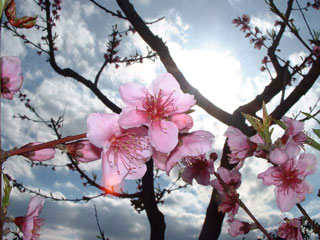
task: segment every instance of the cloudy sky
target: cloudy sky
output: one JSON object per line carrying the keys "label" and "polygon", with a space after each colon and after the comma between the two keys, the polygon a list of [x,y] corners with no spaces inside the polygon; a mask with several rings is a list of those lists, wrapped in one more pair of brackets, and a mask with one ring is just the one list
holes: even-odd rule
{"label": "cloudy sky", "polygon": [[[251,17],[251,21],[264,32],[274,27],[275,16],[270,13],[264,1],[246,0],[224,0],[220,1],[198,0],[196,6],[193,0],[136,0],[132,2],[143,19],[150,21],[163,17],[164,19],[150,26],[153,32],[166,42],[175,61],[191,84],[217,105],[230,113],[240,105],[252,100],[270,80],[269,74],[260,71],[261,60],[266,54],[266,49],[256,50],[238,29],[231,24],[232,19],[245,13]],[[63,78],[55,73],[46,61],[46,55],[38,56],[34,48],[26,45],[8,31],[1,30],[1,56],[19,56],[22,61],[22,73],[25,79],[22,90],[28,96],[40,115],[45,119],[56,119],[64,113],[63,136],[80,134],[86,132],[86,119],[89,113],[109,111],[89,90],[72,79]],[[145,213],[138,214],[130,205],[130,201],[107,196],[86,203],[58,202],[47,200],[41,215],[46,221],[41,233],[41,239],[74,239],[81,240],[94,239],[98,232],[94,216],[93,204],[97,207],[100,223],[106,235],[112,240],[123,239],[149,239],[149,225]],[[103,57],[113,24],[118,24],[119,30],[125,30],[129,26],[127,22],[112,18],[86,0],[63,0],[61,18],[55,29],[59,36],[57,40],[57,62],[62,67],[70,67],[88,79],[94,79],[103,61]],[[92,187],[84,187],[78,174],[65,167],[57,167],[55,172],[49,167],[31,166],[21,157],[9,158],[5,165],[5,172],[31,189],[40,189],[43,194],[52,194],[57,197],[74,198],[99,194],[98,190]],[[170,194],[160,208],[166,217],[166,239],[196,239],[199,234],[212,188],[195,184],[186,189]],[[273,228],[277,226],[283,217],[300,216],[296,209],[284,214],[277,210],[272,187],[266,188],[256,178],[257,174],[267,169],[268,165],[260,160],[249,159],[242,170],[243,178],[240,194],[245,203],[266,227]],[[13,101],[1,100],[1,139],[4,149],[9,149],[36,141],[42,142],[55,139],[55,134],[42,124],[24,121],[12,117],[18,113],[33,116],[16,97]],[[99,89],[119,105],[124,106],[119,99],[118,89],[121,84],[133,81],[148,85],[158,75],[166,71],[158,59],[156,62],[148,61],[128,67],[122,66],[118,69],[108,66],[100,76]],[[215,135],[213,150],[221,154],[226,126],[208,116],[201,108],[195,107],[196,112],[192,114],[195,122],[194,130],[203,129],[210,131]],[[298,63],[309,52],[287,31],[280,45],[280,56],[288,59],[293,63]],[[121,41],[121,56],[128,56],[136,52],[147,53],[146,45],[137,34],[130,34]],[[11,198],[10,214],[14,216],[24,215],[31,195],[20,193],[14,189]],[[299,110],[306,111],[315,104],[320,94],[320,87],[317,83],[287,115],[297,114]],[[319,174],[308,178],[313,184],[315,191],[309,195],[303,204],[312,216],[317,216],[319,211],[316,195],[319,186]],[[32,0],[16,0],[18,15],[42,15],[37,6]],[[100,182],[101,161],[79,165],[89,173],[96,173]],[[306,15],[312,29],[318,27],[319,12],[311,9]],[[43,33],[34,29],[20,31],[33,41],[38,43]],[[311,38],[306,33],[299,11],[294,11],[295,22],[305,39]],[[162,173],[159,183],[162,187],[168,186],[178,174],[177,170],[169,177]],[[56,158],[47,164],[66,164],[69,160],[58,152]],[[97,1],[113,11],[119,10],[114,1]],[[134,182],[126,182],[126,190],[133,193],[136,187]],[[267,106],[270,112],[278,104],[280,96]],[[306,127],[309,132],[316,126],[314,121],[309,121]],[[249,220],[241,210],[238,217],[243,220]],[[286,1],[274,1],[283,9]],[[228,239],[225,226],[221,239]],[[261,235],[258,231],[249,236]]]}

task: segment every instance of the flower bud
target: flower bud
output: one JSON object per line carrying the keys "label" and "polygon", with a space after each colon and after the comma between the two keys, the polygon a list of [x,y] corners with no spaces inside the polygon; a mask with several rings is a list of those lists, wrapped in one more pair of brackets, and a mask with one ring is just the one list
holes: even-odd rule
{"label": "flower bud", "polygon": [[[49,160],[53,158],[55,154],[55,149],[53,148],[44,148],[46,149],[42,149],[25,153],[21,155],[23,156],[30,159],[30,160],[35,161],[44,161]],[[23,147],[23,148],[27,147],[31,147],[36,145],[43,144],[39,142],[32,142],[34,143],[30,143],[24,146]]]}
{"label": "flower bud", "polygon": [[97,160],[101,158],[101,153],[102,149],[100,148],[98,148],[93,145],[87,140],[81,140],[66,145],[67,152],[76,160],[80,162],[85,163]]}
{"label": "flower bud", "polygon": [[193,121],[192,117],[187,114],[176,114],[172,116],[171,117],[171,122],[173,122],[178,128],[180,133],[185,133],[189,131],[193,126]]}

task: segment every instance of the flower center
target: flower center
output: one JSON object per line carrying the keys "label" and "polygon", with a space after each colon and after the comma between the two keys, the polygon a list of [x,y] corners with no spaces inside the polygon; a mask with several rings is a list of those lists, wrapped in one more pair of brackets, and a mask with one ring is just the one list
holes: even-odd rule
{"label": "flower center", "polygon": [[109,148],[114,155],[114,163],[111,161],[108,162],[117,166],[118,172],[120,175],[119,166],[119,161],[121,161],[123,165],[129,172],[129,174],[134,172],[136,168],[140,168],[142,164],[143,164],[148,160],[144,157],[143,152],[149,149],[149,139],[144,136],[138,136],[134,133],[124,133],[119,136],[115,136],[110,140],[111,144]]}
{"label": "flower center", "polygon": [[164,96],[161,90],[160,89],[159,93],[154,95],[146,94],[146,96],[142,103],[142,105],[143,109],[136,109],[137,113],[143,115],[147,116],[147,119],[149,122],[157,120],[160,120],[167,117],[171,115],[177,110],[174,105],[173,102],[172,95],[174,91],[168,96]]}
{"label": "flower center", "polygon": [[304,178],[303,176],[301,179],[300,175],[301,177],[300,171],[293,166],[293,161],[292,161],[288,164],[292,165],[288,168],[281,166],[279,167],[280,172],[280,176],[278,178],[281,183],[279,187],[284,190],[286,190],[289,188],[298,193],[302,193],[305,191],[302,185],[300,184],[303,182]]}

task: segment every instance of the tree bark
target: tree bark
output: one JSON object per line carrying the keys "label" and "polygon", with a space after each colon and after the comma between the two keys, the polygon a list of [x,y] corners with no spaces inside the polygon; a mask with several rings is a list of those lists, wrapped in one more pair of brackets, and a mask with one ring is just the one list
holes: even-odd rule
{"label": "tree bark", "polygon": [[147,171],[143,178],[142,179],[142,198],[147,216],[150,224],[151,229],[150,236],[150,240],[161,240],[165,239],[165,230],[166,226],[164,216],[160,211],[158,208],[157,203],[155,199],[154,187],[153,160],[151,159],[146,163],[147,167]]}

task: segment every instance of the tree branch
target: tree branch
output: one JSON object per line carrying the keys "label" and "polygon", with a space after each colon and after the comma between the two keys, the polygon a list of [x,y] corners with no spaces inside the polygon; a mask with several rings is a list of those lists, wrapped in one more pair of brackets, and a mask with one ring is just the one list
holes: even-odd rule
{"label": "tree branch", "polygon": [[61,69],[57,64],[55,58],[54,49],[54,45],[52,31],[52,26],[50,22],[50,4],[51,4],[49,0],[46,0],[46,19],[48,39],[49,53],[49,62],[53,69],[59,74],[65,77],[69,77],[74,79],[81,83],[90,89],[104,104],[114,112],[116,113],[120,113],[121,112],[121,108],[120,108],[106,97],[97,87],[94,83],[86,79],[76,72],[69,68]]}
{"label": "tree branch", "polygon": [[240,128],[248,128],[248,126],[241,121],[238,121],[238,119],[216,106],[203,96],[198,90],[188,83],[184,76],[178,68],[176,64],[172,58],[167,47],[161,38],[153,34],[135,10],[132,4],[127,0],[116,0],[119,6],[126,16],[134,28],[139,34],[144,41],[155,51],[156,51],[167,71],[175,77],[179,83],[183,91],[194,95],[197,101],[197,105],[204,109],[208,114],[214,117],[227,125],[231,125]]}
{"label": "tree branch", "polygon": [[165,230],[166,226],[164,218],[164,216],[158,208],[157,203],[155,199],[154,187],[153,170],[153,160],[151,159],[146,163],[147,167],[147,171],[143,178],[142,179],[142,198],[146,212],[151,228],[150,236],[150,240],[164,240],[165,238]]}

